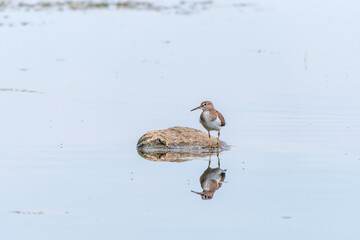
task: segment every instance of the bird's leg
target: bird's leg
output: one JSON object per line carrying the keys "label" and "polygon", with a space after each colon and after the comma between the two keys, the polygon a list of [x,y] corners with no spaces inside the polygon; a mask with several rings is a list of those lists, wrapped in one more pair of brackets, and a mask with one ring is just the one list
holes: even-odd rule
{"label": "bird's leg", "polygon": [[218,131],[218,135],[217,144],[218,148],[220,144],[220,139],[219,141],[220,135],[220,131]]}
{"label": "bird's leg", "polygon": [[208,167],[210,167],[211,163],[211,153],[209,156],[209,160]]}
{"label": "bird's leg", "polygon": [[211,148],[211,138],[210,131],[208,131],[209,141],[209,148]]}
{"label": "bird's leg", "polygon": [[216,156],[217,154],[218,164],[219,169],[220,167],[220,163],[219,152],[217,150]]}

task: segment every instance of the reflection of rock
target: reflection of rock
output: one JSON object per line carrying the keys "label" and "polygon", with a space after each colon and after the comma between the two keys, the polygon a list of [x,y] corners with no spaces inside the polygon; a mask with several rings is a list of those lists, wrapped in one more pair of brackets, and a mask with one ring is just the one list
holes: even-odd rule
{"label": "reflection of rock", "polygon": [[138,151],[139,155],[148,160],[153,161],[159,161],[178,162],[182,162],[191,160],[194,158],[201,158],[206,157],[210,155],[210,153],[167,153],[153,152],[149,152],[145,153],[138,149]]}
{"label": "reflection of rock", "polygon": [[[137,144],[138,152],[143,153],[192,153],[196,154],[209,152],[209,142],[212,146],[216,146],[217,142],[217,138],[211,137],[209,140],[208,134],[199,130],[191,128],[183,127],[173,127],[168,129],[151,131],[142,136],[139,140]],[[224,141],[220,141],[219,151],[229,149],[229,147]]]}
{"label": "reflection of rock", "polygon": [[226,175],[226,169],[224,170],[220,168],[220,162],[219,155],[217,155],[218,157],[218,167],[216,168],[210,168],[211,160],[211,155],[209,158],[209,163],[208,167],[200,177],[200,181],[201,187],[203,190],[202,192],[198,192],[192,191],[193,192],[200,195],[203,200],[207,200],[212,199],[215,192],[217,190],[221,187]]}

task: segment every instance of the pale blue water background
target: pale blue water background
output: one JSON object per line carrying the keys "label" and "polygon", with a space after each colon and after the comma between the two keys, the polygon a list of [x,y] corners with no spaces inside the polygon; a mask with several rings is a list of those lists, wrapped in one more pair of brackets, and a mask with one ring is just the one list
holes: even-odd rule
{"label": "pale blue water background", "polygon": [[[0,13],[0,87],[39,92],[0,91],[0,105],[2,116],[0,122],[0,187],[1,191],[0,218],[0,239],[21,239],[277,239],[359,239],[360,161],[360,81],[359,58],[360,52],[359,3],[355,1],[257,1],[250,8],[217,7],[187,15],[162,12],[123,10],[53,11],[28,12],[8,9]],[[220,155],[222,168],[227,169],[226,183],[216,192],[213,200],[203,201],[190,190],[201,191],[199,177],[207,167],[207,158],[182,163],[150,162],[138,156],[135,147],[140,136],[147,131],[175,126],[202,128],[198,122],[199,112],[189,112],[203,100],[211,100],[229,123],[222,131],[222,139],[235,147]],[[25,27],[20,24],[24,21],[30,22]]]}

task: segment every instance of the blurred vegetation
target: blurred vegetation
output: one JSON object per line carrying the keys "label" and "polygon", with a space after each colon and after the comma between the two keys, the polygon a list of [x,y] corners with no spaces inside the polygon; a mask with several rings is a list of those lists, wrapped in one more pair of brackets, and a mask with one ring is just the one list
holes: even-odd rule
{"label": "blurred vegetation", "polygon": [[58,1],[59,2],[45,2],[29,3],[21,2],[17,3],[11,2],[0,2],[0,11],[9,8],[18,8],[28,10],[37,10],[35,11],[52,9],[59,10],[67,10],[65,9],[74,10],[97,9],[126,9],[149,10],[159,11],[162,10],[175,10],[181,13],[189,13],[194,10],[201,9],[201,10],[205,9],[212,4],[212,1],[188,2],[182,1],[175,5],[169,6],[161,6],[150,2],[140,1],[127,1],[109,2],[75,1],[66,1],[62,2]]}

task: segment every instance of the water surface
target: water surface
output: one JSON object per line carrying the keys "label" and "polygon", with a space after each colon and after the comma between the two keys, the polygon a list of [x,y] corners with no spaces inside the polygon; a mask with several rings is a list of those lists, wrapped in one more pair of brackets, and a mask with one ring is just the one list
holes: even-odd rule
{"label": "water surface", "polygon": [[[1,214],[0,239],[219,239],[359,239],[360,161],[359,140],[360,132],[359,91],[360,87],[358,62],[360,37],[358,3],[350,1],[342,5],[337,2],[287,1],[249,1],[250,7],[231,7],[242,2],[228,1],[225,7],[219,2],[214,2],[212,7],[189,14],[178,14],[174,11],[143,11],[124,9],[93,9],[84,11],[30,10],[7,8],[0,13],[0,70],[0,105],[3,116],[0,121],[0,164]],[[234,147],[220,154],[221,169],[227,169],[225,182],[209,201],[190,191],[201,191],[199,178],[208,167],[208,157],[178,163],[146,160],[138,155],[135,146],[141,135],[150,130],[179,126],[202,128],[198,120],[200,112],[189,112],[203,100],[212,100],[228,122],[222,131],[222,139]],[[217,158],[212,157],[211,167],[217,167]]]}

